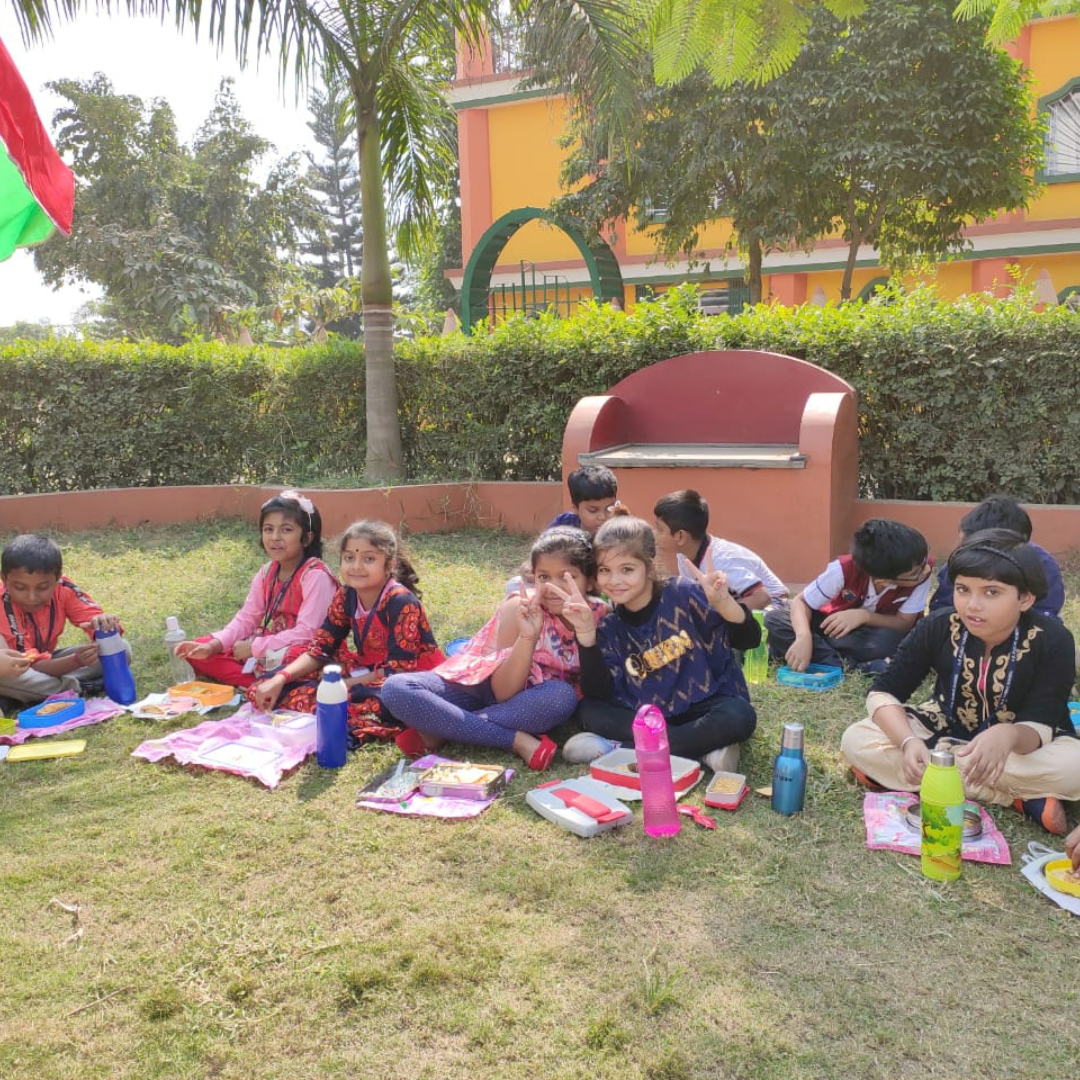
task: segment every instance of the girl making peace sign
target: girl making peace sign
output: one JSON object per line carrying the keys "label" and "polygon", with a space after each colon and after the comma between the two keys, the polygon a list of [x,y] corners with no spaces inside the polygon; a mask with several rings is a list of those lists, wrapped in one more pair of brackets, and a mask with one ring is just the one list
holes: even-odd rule
{"label": "girl making peace sign", "polygon": [[570,718],[578,703],[578,649],[564,606],[569,594],[554,583],[570,584],[580,611],[578,618],[595,628],[595,622],[608,608],[602,600],[586,595],[595,588],[596,566],[589,535],[577,528],[557,527],[545,531],[532,547],[531,566],[536,588],[530,595],[521,584],[518,593],[504,601],[490,622],[460,652],[432,671],[395,675],[383,685],[383,701],[408,728],[396,739],[401,750],[415,757],[448,741],[512,750],[534,771],[549,767],[557,746],[545,733]]}
{"label": "girl making peace sign", "polygon": [[659,579],[655,567],[656,544],[651,526],[641,519],[622,517],[604,522],[594,538],[600,588],[615,604],[614,611],[593,628],[583,599],[571,592],[563,606],[563,614],[576,631],[581,659],[581,682],[584,698],[577,713],[584,732],[569,739],[563,757],[581,764],[609,750],[611,740],[631,744],[633,715],[641,705],[655,704],[666,716],[672,754],[701,759],[713,770],[730,769],[738,763],[739,743],[751,735],[757,723],[742,673],[732,649],[751,649],[760,643],[760,625],[729,592],[725,575],[717,570],[706,574],[688,564],[685,571],[695,580]]}

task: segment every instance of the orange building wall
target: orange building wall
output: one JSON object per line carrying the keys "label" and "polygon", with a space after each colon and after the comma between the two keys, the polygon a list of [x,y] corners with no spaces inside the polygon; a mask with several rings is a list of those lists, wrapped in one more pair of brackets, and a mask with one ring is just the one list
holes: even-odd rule
{"label": "orange building wall", "polygon": [[[473,120],[474,146],[463,145],[463,235],[466,260],[483,229],[507,211],[529,205],[547,207],[560,192],[559,171],[566,152],[560,145],[565,113],[563,101],[533,98],[461,112],[484,114],[484,125]],[[1057,292],[1080,283],[1080,251],[1002,257],[1026,244],[1032,226],[1048,222],[1074,227],[1080,223],[1080,181],[1045,185],[1028,210],[979,227],[972,233],[989,239],[985,257],[974,251],[942,265],[926,277],[945,299],[953,299],[997,281],[1006,293],[1010,283],[1002,268],[1009,262],[1017,262],[1032,283],[1046,270]],[[1080,15],[1033,21],[1008,50],[1029,63],[1035,98],[1053,93],[1080,74]],[[523,261],[539,264],[562,263],[580,273],[581,260],[573,244],[558,230],[535,222],[518,231],[501,256],[499,270],[510,270]],[[774,272],[766,268],[765,293],[782,302],[810,302],[821,288],[827,301],[839,301],[841,270],[802,268],[797,261]],[[680,273],[656,260],[654,229],[638,230],[628,223],[615,247],[627,277],[637,279]],[[732,232],[728,222],[720,222],[702,235],[701,248],[710,254],[714,280],[703,280],[700,266],[684,275],[708,287],[742,268],[737,257],[724,260],[723,252]],[[851,295],[888,271],[878,266],[856,269]],[[843,246],[828,244],[828,262],[840,264],[847,254]],[[475,189],[464,175],[467,163],[478,180]],[[634,303],[634,285],[626,286],[626,307]],[[481,170],[477,159],[482,151],[489,165]],[[769,278],[777,275],[776,289],[770,289]],[[670,283],[658,280],[659,289]]]}

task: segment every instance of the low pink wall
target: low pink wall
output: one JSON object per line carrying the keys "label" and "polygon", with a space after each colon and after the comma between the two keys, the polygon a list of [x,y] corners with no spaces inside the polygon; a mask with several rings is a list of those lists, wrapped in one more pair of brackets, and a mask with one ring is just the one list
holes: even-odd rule
{"label": "low pink wall", "polygon": [[[657,470],[634,470],[641,480],[627,482],[620,495],[632,511],[650,520],[653,503],[667,491],[692,484],[711,500],[715,532],[754,548],[786,582],[804,583],[820,569],[824,559],[846,551],[847,539],[833,531],[832,551],[815,549],[815,565],[807,564],[806,553],[811,534],[829,534],[829,525],[812,506],[792,505],[770,497],[769,470]],[[372,516],[419,533],[475,528],[501,528],[514,535],[535,536],[563,508],[565,488],[556,482],[514,483],[482,482],[471,484],[437,484],[354,490],[305,490],[319,506],[327,536],[333,536],[353,520]],[[124,489],[0,497],[0,534],[4,539],[26,531],[68,531],[147,524],[177,524],[217,517],[257,518],[260,505],[280,487],[239,486]],[[855,500],[851,505],[851,529],[872,517],[892,517],[912,525],[925,535],[935,556],[945,557],[955,544],[959,519],[975,504]],[[1080,506],[1027,506],[1038,542],[1058,557],[1080,549]]]}
{"label": "low pink wall", "polygon": [[[500,528],[514,534],[535,535],[561,510],[561,486],[553,482],[521,483],[478,483],[472,484],[432,484],[373,489],[303,489],[318,505],[327,537],[342,531],[350,522],[363,518],[377,518],[414,532],[438,532],[477,527]],[[74,531],[112,526],[133,527],[142,524],[177,524],[218,517],[256,519],[263,502],[282,488],[238,485],[117,489],[0,497],[0,530],[6,535],[50,529]]]}
{"label": "low pink wall", "polygon": [[[947,556],[957,544],[960,519],[976,504],[960,502],[872,501],[857,500],[853,512],[853,529],[872,517],[893,518],[904,522],[919,530],[927,539],[931,552],[939,559]],[[1024,504],[1033,525],[1032,539],[1058,558],[1080,548],[1080,507]]]}

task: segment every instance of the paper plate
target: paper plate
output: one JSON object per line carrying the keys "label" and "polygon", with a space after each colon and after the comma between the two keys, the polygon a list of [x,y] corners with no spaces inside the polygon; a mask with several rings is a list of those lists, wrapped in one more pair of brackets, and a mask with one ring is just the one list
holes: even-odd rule
{"label": "paper plate", "polygon": [[1071,872],[1072,868],[1071,859],[1058,859],[1049,862],[1045,865],[1044,870],[1047,881],[1054,889],[1072,896],[1080,897],[1080,874],[1074,876]]}

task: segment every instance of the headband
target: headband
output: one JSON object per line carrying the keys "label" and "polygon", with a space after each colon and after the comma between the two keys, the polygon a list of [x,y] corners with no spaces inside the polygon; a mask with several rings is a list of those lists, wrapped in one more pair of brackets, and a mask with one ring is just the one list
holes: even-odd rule
{"label": "headband", "polygon": [[1012,555],[1006,551],[988,544],[978,544],[965,548],[969,551],[978,551],[993,554],[1007,561],[1018,570],[1025,588],[1029,587],[1026,571],[1019,561]]}

